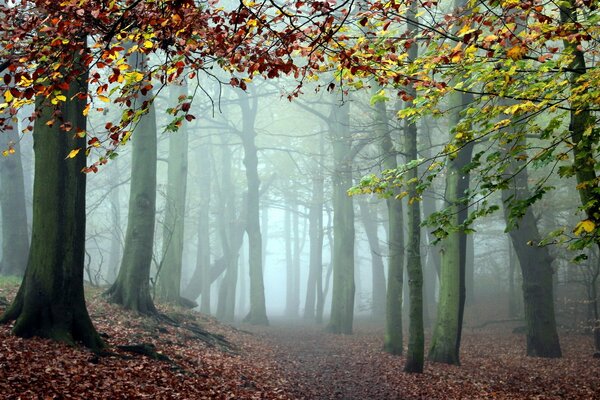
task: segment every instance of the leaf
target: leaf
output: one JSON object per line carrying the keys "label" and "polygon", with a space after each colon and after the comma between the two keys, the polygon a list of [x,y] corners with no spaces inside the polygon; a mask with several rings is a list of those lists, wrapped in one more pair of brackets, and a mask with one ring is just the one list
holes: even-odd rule
{"label": "leaf", "polygon": [[573,231],[573,233],[577,236],[581,236],[582,233],[591,233],[594,231],[595,227],[595,223],[589,219],[585,219],[587,220],[580,221],[576,226]]}
{"label": "leaf", "polygon": [[81,149],[82,148],[79,148],[71,150],[69,154],[68,154],[66,158],[73,158],[77,156]]}
{"label": "leaf", "polygon": [[518,45],[513,47],[512,47],[508,50],[506,54],[508,58],[516,61],[522,59],[527,53],[527,48]]}

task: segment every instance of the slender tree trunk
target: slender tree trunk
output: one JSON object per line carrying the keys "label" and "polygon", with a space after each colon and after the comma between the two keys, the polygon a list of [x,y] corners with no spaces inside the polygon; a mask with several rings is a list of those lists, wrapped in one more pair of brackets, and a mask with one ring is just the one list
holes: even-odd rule
{"label": "slender tree trunk", "polygon": [[[402,354],[403,350],[402,311],[402,292],[403,286],[404,252],[403,212],[402,201],[391,198],[386,200],[386,204],[388,212],[388,275],[386,297],[386,318],[384,340],[384,350],[392,354]],[[394,146],[388,126],[388,121],[385,103],[379,102],[375,104],[376,116],[375,130],[380,142],[380,151],[382,158],[382,166],[384,170],[397,168],[397,151]]]}
{"label": "slender tree trunk", "polygon": [[[141,117],[132,136],[132,161],[131,184],[128,215],[128,220],[122,262],[117,280],[105,294],[109,301],[143,314],[153,314],[157,312],[150,293],[150,272],[154,237],[156,202],[156,180],[157,146],[156,120],[154,104],[148,106],[148,112]],[[140,53],[131,57],[129,64],[140,70],[146,67],[146,62]],[[152,98],[152,93],[148,92],[144,97],[141,93],[136,101],[136,107],[141,107]]]}
{"label": "slender tree trunk", "polygon": [[[118,275],[119,269],[119,265],[123,248],[122,246],[123,238],[121,224],[121,214],[120,191],[119,185],[118,184],[111,188],[110,197],[111,221],[112,228],[111,231],[111,240],[108,267],[107,282],[113,284]],[[119,168],[119,161],[115,159],[106,167],[110,169],[109,178],[113,184],[121,179]]]}
{"label": "slender tree trunk", "polygon": [[309,320],[315,320],[316,314],[316,305],[319,299],[322,295],[322,271],[323,267],[322,262],[323,240],[323,209],[324,185],[323,178],[320,174],[312,177],[312,198],[309,210],[309,238],[310,244],[309,267],[309,273],[307,285],[307,292],[304,313],[304,319]]}
{"label": "slender tree trunk", "polygon": [[[184,231],[188,162],[188,134],[187,129],[184,124],[177,132],[170,133],[169,140],[168,171],[166,201],[166,210],[163,233],[163,246],[162,250],[163,256],[162,266],[158,279],[158,294],[161,299],[176,304],[181,304],[180,293],[184,236]],[[176,104],[180,96],[187,96],[187,85],[184,81],[181,85],[171,87],[171,101]]]}
{"label": "slender tree trunk", "polygon": [[248,237],[249,251],[250,299],[250,311],[243,321],[257,325],[268,325],[268,320],[266,312],[265,295],[262,262],[262,240],[260,228],[259,203],[259,193],[260,181],[258,173],[258,161],[254,127],[258,103],[256,96],[251,107],[247,94],[242,94],[239,99],[243,117],[242,142],[244,149],[244,164],[246,168],[246,175],[248,188],[247,203],[247,219],[246,230]]}
{"label": "slender tree trunk", "polygon": [[381,318],[385,316],[385,276],[382,255],[378,234],[377,211],[370,210],[372,206],[375,207],[378,203],[368,203],[363,199],[358,199],[361,217],[369,245],[370,249],[372,268],[372,316],[375,318]]}
{"label": "slender tree trunk", "polygon": [[[409,333],[405,367],[404,372],[422,373],[424,361],[424,337],[423,314],[423,276],[421,262],[421,241],[420,237],[421,219],[420,201],[417,192],[418,169],[416,167],[407,172],[407,177],[409,182],[408,189],[408,195],[407,228],[408,232],[407,245],[407,273],[409,288]],[[407,124],[405,135],[405,149],[409,160],[418,160],[417,141],[417,127],[415,122]],[[416,2],[409,8],[408,18],[416,21]],[[409,51],[409,57],[416,58],[417,54],[417,48],[414,44]],[[412,101],[408,101],[405,107],[413,107]],[[411,95],[415,96],[416,92],[412,91]]]}
{"label": "slender tree trunk", "polygon": [[200,195],[199,204],[198,233],[198,246],[196,266],[196,270],[200,269],[202,278],[201,286],[202,288],[202,294],[200,311],[206,314],[210,314],[211,310],[211,290],[212,280],[210,274],[210,262],[211,258],[210,245],[210,211],[211,189],[211,160],[209,143],[204,143],[199,150],[198,169],[198,175],[199,185],[203,188]]}
{"label": "slender tree trunk", "polygon": [[354,277],[354,241],[355,237],[354,224],[354,211],[352,198],[348,196],[346,192],[352,185],[352,161],[349,157],[351,152],[352,140],[349,130],[349,103],[341,105],[332,105],[329,128],[333,149],[334,160],[333,183],[333,208],[334,212],[333,221],[333,282],[331,315],[328,330],[333,333],[341,333],[348,334],[352,333],[354,309],[355,286]]}
{"label": "slender tree trunk", "polygon": [[[43,96],[36,99],[36,108],[40,113],[34,127],[35,174],[33,196],[33,218],[31,247],[25,276],[14,301],[5,312],[0,321],[5,322],[16,320],[12,331],[18,336],[27,338],[34,336],[49,338],[73,344],[79,342],[92,349],[102,349],[104,344],[93,326],[85,305],[83,282],[85,249],[85,227],[86,217],[85,208],[86,176],[81,171],[86,165],[85,147],[86,139],[61,130],[61,122],[49,126],[47,122],[56,118],[72,124],[73,132],[86,131],[86,118],[82,115],[87,102],[77,97],[78,92],[87,94],[87,75],[84,68],[70,72],[79,77],[64,94],[67,100],[58,106],[58,116],[54,116],[54,109]],[[82,150],[73,158],[66,157],[73,148]],[[80,48],[85,49],[85,39]]]}
{"label": "slender tree trunk", "polygon": [[285,249],[286,273],[286,304],[285,313],[286,317],[295,317],[294,307],[293,292],[294,283],[293,280],[293,266],[292,240],[293,242],[292,233],[292,205],[289,196],[286,196],[284,205],[285,209],[284,214],[284,227]]}

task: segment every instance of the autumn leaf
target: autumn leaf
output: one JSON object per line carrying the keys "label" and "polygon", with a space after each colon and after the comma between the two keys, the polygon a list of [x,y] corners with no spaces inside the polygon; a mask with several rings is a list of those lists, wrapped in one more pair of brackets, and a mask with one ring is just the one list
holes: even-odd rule
{"label": "autumn leaf", "polygon": [[583,232],[587,233],[591,233],[594,231],[595,227],[595,223],[589,219],[585,219],[587,220],[580,221],[576,226],[573,231],[573,233],[577,236],[581,236]]}
{"label": "autumn leaf", "polygon": [[77,156],[81,149],[79,148],[71,150],[69,154],[68,154],[66,158],[73,158]]}
{"label": "autumn leaf", "polygon": [[512,47],[508,50],[506,54],[509,59],[517,61],[518,60],[522,59],[527,53],[527,48],[518,45]]}

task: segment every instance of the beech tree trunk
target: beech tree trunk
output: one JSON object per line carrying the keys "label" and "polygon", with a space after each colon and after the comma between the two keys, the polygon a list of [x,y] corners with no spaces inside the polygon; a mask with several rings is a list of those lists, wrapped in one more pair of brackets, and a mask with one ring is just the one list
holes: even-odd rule
{"label": "beech tree trunk", "polygon": [[[157,312],[150,293],[150,272],[154,237],[156,202],[156,181],[157,147],[156,120],[154,105],[150,104],[147,113],[140,118],[132,135],[132,165],[128,220],[122,261],[117,279],[105,294],[109,301],[143,314],[153,314]],[[128,63],[139,70],[146,68],[144,57],[138,54]],[[140,107],[153,97],[150,90],[145,97],[139,93],[135,106]]]}
{"label": "beech tree trunk", "polygon": [[[86,308],[83,289],[84,271],[86,214],[85,209],[86,177],[81,171],[86,165],[85,147],[86,139],[72,133],[86,128],[86,118],[82,115],[87,101],[77,98],[78,93],[87,93],[87,74],[82,70],[69,71],[79,77],[64,94],[67,100],[58,106],[58,116],[54,116],[54,108],[48,104],[48,100],[40,96],[36,101],[36,108],[40,113],[34,127],[35,176],[34,180],[32,238],[30,253],[24,278],[15,299],[0,320],[5,323],[15,319],[13,331],[17,336],[28,338],[34,336],[49,338],[73,344],[77,342],[96,350],[103,348],[104,344],[94,328]],[[61,131],[59,122],[49,126],[46,122],[58,118],[73,125],[72,132]],[[67,156],[73,149],[83,149],[72,159]],[[85,49],[84,40],[80,48]]]}
{"label": "beech tree trunk", "polygon": [[[188,130],[184,124],[178,131],[169,133],[168,175],[162,249],[163,258],[158,278],[158,295],[162,300],[176,304],[181,304],[180,294],[183,250],[184,242],[184,231],[188,162]],[[180,96],[187,96],[187,85],[184,81],[181,85],[170,87],[171,95],[171,102],[176,104]]]}
{"label": "beech tree trunk", "polygon": [[246,168],[246,175],[248,188],[247,201],[247,219],[246,230],[248,237],[249,250],[250,300],[250,311],[243,321],[257,325],[268,325],[266,310],[262,262],[262,239],[260,230],[259,193],[260,181],[258,173],[258,161],[254,127],[258,103],[257,97],[254,98],[252,108],[247,94],[242,94],[239,99],[243,117],[242,140],[244,151],[244,164]]}
{"label": "beech tree trunk", "polygon": [[[24,178],[20,147],[19,128],[17,122],[12,122],[0,130],[0,152],[11,149],[15,152],[6,156],[0,156],[0,183],[3,187],[0,191],[0,206],[2,210],[2,259],[0,263],[0,275],[24,276],[29,250],[29,236],[27,219]],[[8,113],[4,112],[0,117],[10,119]]]}
{"label": "beech tree trunk", "polygon": [[305,302],[304,317],[307,320],[316,320],[316,306],[322,296],[322,275],[323,263],[322,257],[324,233],[323,232],[323,209],[324,185],[323,178],[320,174],[312,177],[312,198],[309,210],[309,240],[310,244],[309,269],[306,300]]}
{"label": "beech tree trunk", "polygon": [[349,106],[347,102],[342,105],[333,104],[330,116],[329,130],[333,148],[334,168],[332,179],[333,183],[333,281],[331,314],[329,323],[327,328],[329,332],[348,334],[352,333],[353,323],[355,287],[354,276],[354,241],[355,237],[354,222],[354,211],[352,198],[347,195],[347,190],[353,185],[352,174],[352,160],[350,156],[352,148],[352,139],[349,129]]}

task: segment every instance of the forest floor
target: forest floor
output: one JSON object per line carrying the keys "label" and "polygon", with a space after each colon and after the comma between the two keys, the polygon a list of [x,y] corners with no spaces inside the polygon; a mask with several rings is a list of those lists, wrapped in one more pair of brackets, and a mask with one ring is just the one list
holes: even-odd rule
{"label": "forest floor", "polygon": [[[325,333],[321,327],[307,327],[274,319],[270,327],[243,326],[239,329],[220,324],[213,319],[190,311],[161,307],[165,319],[141,317],[106,303],[97,289],[88,298],[88,306],[95,325],[109,346],[106,353],[99,356],[81,347],[73,347],[43,339],[21,339],[10,335],[10,325],[0,325],[0,399],[139,399],[478,399],[600,399],[600,359],[593,359],[592,337],[573,334],[561,336],[564,358],[553,360],[524,357],[524,336],[512,334],[509,329],[489,329],[466,333],[461,353],[462,363],[460,367],[428,363],[422,375],[402,373],[404,358],[382,353],[382,329],[358,321],[354,335],[336,335]],[[4,308],[1,298],[12,299],[17,290],[14,284],[0,287],[0,313]]]}

